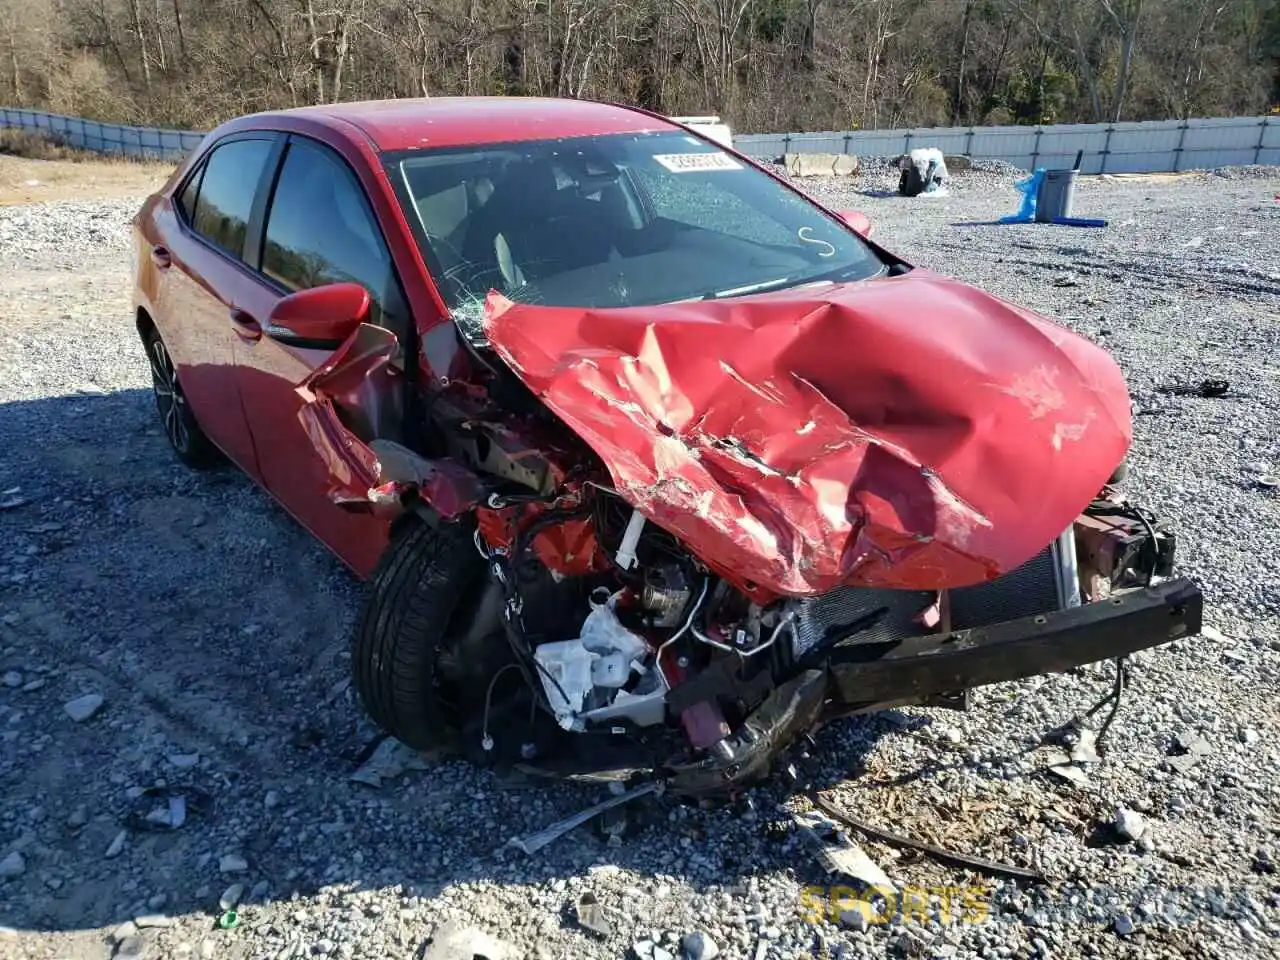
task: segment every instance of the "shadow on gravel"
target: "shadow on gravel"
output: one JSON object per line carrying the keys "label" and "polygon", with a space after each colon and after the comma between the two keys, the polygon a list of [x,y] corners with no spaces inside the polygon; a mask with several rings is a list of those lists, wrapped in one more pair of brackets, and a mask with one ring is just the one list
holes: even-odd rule
{"label": "shadow on gravel", "polygon": [[[193,474],[171,457],[147,390],[85,393],[0,406],[0,555],[0,863],[0,925],[31,931],[92,930],[159,913],[182,919],[185,936],[214,934],[224,892],[240,896],[240,925],[290,920],[300,897],[322,904],[334,889],[372,889],[428,899],[457,884],[536,884],[588,873],[602,863],[703,888],[790,866],[820,879],[809,857],[781,840],[771,818],[786,788],[780,780],[753,794],[754,804],[703,810],[664,799],[649,800],[615,846],[594,825],[580,828],[532,857],[503,846],[510,837],[538,829],[604,798],[602,787],[526,782],[462,762],[440,763],[371,787],[349,780],[357,760],[377,735],[362,715],[348,685],[347,639],[361,589],[323,548],[235,468]],[[810,775],[822,785],[846,779],[881,737],[912,722],[893,713],[841,722],[818,733]],[[182,797],[181,827],[162,830],[173,797]]]}

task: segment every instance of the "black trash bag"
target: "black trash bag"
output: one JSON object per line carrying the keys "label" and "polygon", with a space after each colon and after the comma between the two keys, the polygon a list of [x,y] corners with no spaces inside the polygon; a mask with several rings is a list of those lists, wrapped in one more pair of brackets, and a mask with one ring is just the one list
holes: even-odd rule
{"label": "black trash bag", "polygon": [[898,191],[902,196],[914,197],[926,192],[933,183],[936,177],[937,163],[931,160],[926,170],[922,173],[919,167],[913,162],[903,169],[899,182]]}

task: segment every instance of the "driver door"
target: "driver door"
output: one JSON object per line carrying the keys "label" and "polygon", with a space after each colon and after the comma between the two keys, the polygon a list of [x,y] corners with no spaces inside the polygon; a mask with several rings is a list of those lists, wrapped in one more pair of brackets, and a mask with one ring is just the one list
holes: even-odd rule
{"label": "driver door", "polygon": [[[238,383],[265,486],[292,514],[362,576],[371,572],[387,543],[388,521],[343,501],[339,491],[342,467],[318,450],[315,421],[304,408],[315,402],[308,382],[331,371],[326,364],[350,355],[352,344],[308,343],[269,330],[269,317],[277,301],[292,292],[337,282],[355,282],[368,289],[373,303],[366,323],[390,330],[381,339],[392,346],[412,325],[384,237],[360,184],[344,160],[328,147],[296,134],[290,137],[263,218],[263,232],[256,290],[237,307],[239,341],[235,350]],[[355,414],[345,426],[364,444],[376,438],[400,441],[404,378],[398,367],[400,349],[387,350],[397,356],[370,375],[355,376],[335,405]]]}

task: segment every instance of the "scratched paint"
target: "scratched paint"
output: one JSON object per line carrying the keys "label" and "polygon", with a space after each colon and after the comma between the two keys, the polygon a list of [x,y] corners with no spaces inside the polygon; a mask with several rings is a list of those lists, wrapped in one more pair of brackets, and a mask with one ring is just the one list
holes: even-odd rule
{"label": "scratched paint", "polygon": [[491,293],[483,322],[484,335],[517,376],[600,456],[620,494],[712,567],[754,595],[813,595],[844,584],[922,589],[957,587],[995,578],[1033,557],[1076,518],[1122,460],[1131,440],[1129,399],[1120,369],[1104,351],[1056,324],[959,282],[916,269],[907,276],[721,300],[602,310],[517,305]]}

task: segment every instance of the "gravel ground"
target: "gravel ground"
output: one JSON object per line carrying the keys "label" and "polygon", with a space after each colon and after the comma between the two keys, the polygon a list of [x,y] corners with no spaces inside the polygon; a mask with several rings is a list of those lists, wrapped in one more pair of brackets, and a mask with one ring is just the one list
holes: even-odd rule
{"label": "gravel ground", "polygon": [[[896,181],[882,166],[854,182],[805,184],[831,206],[863,208],[876,220],[875,238],[918,264],[956,275],[1060,319],[1110,348],[1129,375],[1138,408],[1132,498],[1163,511],[1177,531],[1182,568],[1205,586],[1211,632],[1138,657],[1104,758],[1077,784],[1046,774],[1041,735],[1089,705],[1110,685],[1110,666],[977,691],[971,713],[900,709],[823,730],[807,770],[852,814],[963,851],[1043,870],[1051,882],[1041,888],[989,880],[872,842],[864,846],[897,885],[969,892],[987,908],[952,900],[950,912],[866,926],[855,911],[814,913],[801,891],[825,877],[778,807],[804,808],[774,783],[735,807],[705,810],[655,798],[638,808],[620,844],[585,826],[532,858],[502,848],[503,841],[601,799],[592,787],[532,785],[453,761],[400,772],[376,788],[348,779],[373,734],[347,689],[346,641],[359,589],[328,554],[237,472],[191,475],[170,457],[150,403],[146,366],[129,318],[126,222],[137,201],[80,201],[0,209],[0,287],[9,310],[0,337],[0,616],[0,957],[472,957],[712,957],[809,957],[1271,957],[1280,927],[1280,886],[1275,878],[1280,722],[1274,703],[1280,648],[1280,253],[1280,172],[1243,169],[1220,176],[1082,182],[1076,213],[1110,218],[1107,230],[987,224],[1017,207],[1010,172],[996,167],[959,177],[949,198],[870,197]],[[166,833],[144,817],[169,792],[185,799],[185,823]],[[1228,396],[1210,400],[1165,391],[1212,376],[1231,381]],[[595,898],[608,932],[583,930],[575,909],[584,893]],[[445,951],[446,933],[472,928],[502,941]],[[1119,806],[1134,842],[1120,842],[1111,823]],[[218,916],[238,899],[234,925],[224,930]]]}

